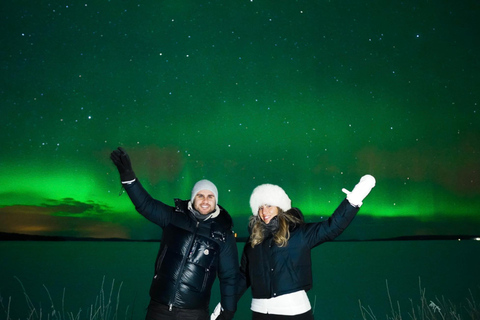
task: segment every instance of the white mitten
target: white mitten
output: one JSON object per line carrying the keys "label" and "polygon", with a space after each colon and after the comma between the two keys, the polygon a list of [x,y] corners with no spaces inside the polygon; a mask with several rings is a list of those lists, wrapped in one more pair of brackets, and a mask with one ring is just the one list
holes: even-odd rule
{"label": "white mitten", "polygon": [[347,195],[347,199],[352,206],[360,207],[363,203],[363,199],[370,193],[371,189],[375,186],[376,182],[375,178],[370,175],[364,175],[356,185],[351,192],[343,188],[342,191]]}
{"label": "white mitten", "polygon": [[221,303],[218,303],[210,317],[210,320],[214,320],[220,315],[222,307],[221,309]]}

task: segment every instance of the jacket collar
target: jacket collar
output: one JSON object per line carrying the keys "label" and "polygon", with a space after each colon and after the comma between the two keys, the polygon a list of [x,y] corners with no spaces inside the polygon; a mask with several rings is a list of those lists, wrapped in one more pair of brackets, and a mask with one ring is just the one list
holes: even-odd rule
{"label": "jacket collar", "polygon": [[[201,219],[201,220],[205,221],[211,218],[213,219],[217,217],[220,213],[220,209],[218,205],[216,203],[215,209],[216,210],[211,213],[206,215],[208,217]],[[189,202],[188,200],[188,210],[193,213],[194,216],[197,217],[199,216],[197,215],[201,215],[193,206],[191,199]]]}

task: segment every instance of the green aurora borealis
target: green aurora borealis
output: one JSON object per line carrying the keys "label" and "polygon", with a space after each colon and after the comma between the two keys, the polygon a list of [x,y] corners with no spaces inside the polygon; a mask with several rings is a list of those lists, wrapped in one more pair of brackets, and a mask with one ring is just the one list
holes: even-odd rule
{"label": "green aurora borealis", "polygon": [[233,215],[239,235],[244,235],[250,211],[248,201],[253,187],[266,182],[280,185],[309,218],[318,220],[329,215],[344,196],[340,188],[352,189],[364,173],[374,174],[378,183],[363,205],[350,237],[367,239],[405,235],[480,234],[480,80],[479,73],[480,5],[474,1],[449,2],[321,1],[111,1],[87,2],[4,1],[1,5],[2,30],[0,103],[2,108],[0,150],[0,232],[85,237],[158,238],[158,230],[137,214],[126,195],[120,196],[119,176],[108,155],[116,146],[124,146],[131,156],[138,177],[155,198],[173,205],[173,197],[188,199],[194,182],[206,177],[219,188],[219,203]]}

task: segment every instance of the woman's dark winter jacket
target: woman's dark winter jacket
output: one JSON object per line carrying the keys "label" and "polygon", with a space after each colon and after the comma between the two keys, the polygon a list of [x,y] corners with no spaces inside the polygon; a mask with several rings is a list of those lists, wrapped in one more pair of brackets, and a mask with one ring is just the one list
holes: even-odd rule
{"label": "woman's dark winter jacket", "polygon": [[354,218],[359,208],[352,205],[345,199],[328,220],[316,223],[305,223],[291,228],[287,247],[278,247],[273,240],[272,235],[267,236],[263,242],[252,248],[249,240],[245,245],[241,261],[240,271],[241,275],[237,292],[241,296],[250,285],[253,298],[270,298],[302,290],[308,291],[312,286],[311,249],[324,242],[333,240],[342,233]]}
{"label": "woman's dark winter jacket", "polygon": [[238,256],[235,238],[232,229],[232,220],[228,213],[222,208],[220,214],[215,218],[207,219],[202,221],[195,219],[193,213],[188,210],[188,202],[176,199],[174,208],[152,198],[137,180],[131,184],[124,186],[137,211],[152,222],[160,226],[163,230],[160,249],[156,260],[155,271],[150,290],[151,299],[166,305],[180,308],[193,309],[208,308],[211,294],[211,289],[217,274],[220,282],[221,304],[224,309],[232,312],[236,310],[235,286],[238,278]]}

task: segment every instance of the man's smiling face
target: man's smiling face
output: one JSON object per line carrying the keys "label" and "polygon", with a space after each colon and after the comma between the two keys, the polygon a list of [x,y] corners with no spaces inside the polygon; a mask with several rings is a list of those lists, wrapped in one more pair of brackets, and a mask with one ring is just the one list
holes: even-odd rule
{"label": "man's smiling face", "polygon": [[194,201],[193,206],[200,214],[205,215],[210,213],[214,211],[216,207],[216,198],[213,192],[208,190],[200,190],[196,195]]}

